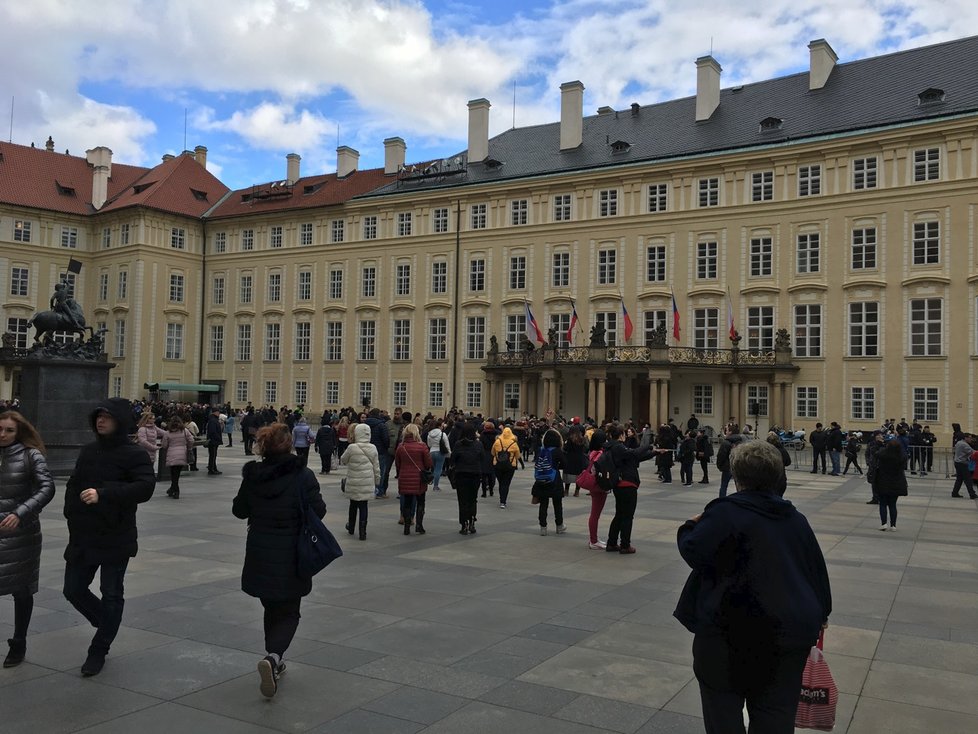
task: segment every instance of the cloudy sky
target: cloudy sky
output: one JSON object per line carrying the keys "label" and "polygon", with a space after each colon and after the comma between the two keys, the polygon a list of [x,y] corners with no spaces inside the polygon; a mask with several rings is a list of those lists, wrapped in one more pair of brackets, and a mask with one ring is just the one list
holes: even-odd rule
{"label": "cloudy sky", "polygon": [[978,4],[972,0],[621,0],[493,0],[482,3],[447,0],[0,0],[0,25],[4,30],[4,62],[0,69],[0,134],[16,143],[41,145],[51,134],[58,149],[78,154],[95,145],[109,145],[116,161],[153,166],[162,155],[205,144],[209,168],[233,189],[285,176],[285,154],[300,153],[303,175],[334,170],[337,143],[360,150],[360,168],[383,166],[383,138],[399,135],[408,143],[408,162],[449,155],[466,147],[468,100],[485,96],[492,102],[491,134],[522,126],[559,119],[559,83],[579,78],[585,85],[585,113],[604,105],[622,107],[690,95],[695,91],[695,59],[711,51],[723,67],[723,87],[807,69],[809,40],[825,37],[842,62],[959,37],[978,27]]}

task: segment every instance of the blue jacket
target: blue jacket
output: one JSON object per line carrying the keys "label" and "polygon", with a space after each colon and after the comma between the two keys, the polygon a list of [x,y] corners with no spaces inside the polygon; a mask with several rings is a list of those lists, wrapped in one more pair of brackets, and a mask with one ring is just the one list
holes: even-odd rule
{"label": "blue jacket", "polygon": [[826,622],[832,607],[830,586],[823,555],[807,519],[788,501],[773,494],[754,492],[740,492],[709,502],[699,522],[687,521],[678,531],[679,552],[692,569],[673,615],[688,629],[696,635],[716,635],[728,640],[746,641],[783,650],[807,649],[815,644],[822,624]]}
{"label": "blue jacket", "polygon": [[379,454],[387,455],[390,442],[389,430],[386,422],[381,418],[372,416],[368,416],[365,422],[370,429],[370,443],[374,445],[377,449]]}

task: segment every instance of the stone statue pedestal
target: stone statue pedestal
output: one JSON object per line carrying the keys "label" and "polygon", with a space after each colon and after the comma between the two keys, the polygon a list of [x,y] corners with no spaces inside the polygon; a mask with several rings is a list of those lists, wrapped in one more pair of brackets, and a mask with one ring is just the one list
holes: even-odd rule
{"label": "stone statue pedestal", "polygon": [[39,355],[31,355],[15,361],[21,372],[21,409],[24,415],[37,429],[46,447],[47,461],[52,473],[58,476],[67,476],[73,469],[81,446],[94,440],[94,434],[87,418],[98,402],[108,397],[108,373],[116,364],[103,361],[73,360],[46,358]]}

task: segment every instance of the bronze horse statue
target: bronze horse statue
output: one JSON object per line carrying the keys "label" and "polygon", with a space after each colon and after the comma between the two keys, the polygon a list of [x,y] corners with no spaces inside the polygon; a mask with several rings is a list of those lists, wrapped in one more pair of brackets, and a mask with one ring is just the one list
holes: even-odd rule
{"label": "bronze horse statue", "polygon": [[64,332],[80,336],[83,341],[87,330],[91,337],[92,327],[86,325],[82,316],[79,327],[71,322],[66,315],[52,310],[37,312],[28,322],[28,327],[34,326],[36,330],[34,338],[34,343],[49,343],[53,338],[55,332]]}

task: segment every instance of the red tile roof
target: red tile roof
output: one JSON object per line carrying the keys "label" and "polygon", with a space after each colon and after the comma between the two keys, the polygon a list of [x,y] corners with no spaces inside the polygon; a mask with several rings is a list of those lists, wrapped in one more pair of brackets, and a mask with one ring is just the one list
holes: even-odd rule
{"label": "red tile roof", "polygon": [[246,216],[250,214],[282,212],[341,204],[355,197],[391,183],[396,176],[385,174],[382,168],[355,171],[340,180],[335,173],[300,178],[292,187],[279,186],[277,182],[266,183],[235,191],[216,209],[209,215],[208,219]]}
{"label": "red tile roof", "polygon": [[133,206],[142,206],[170,213],[199,218],[217,203],[229,191],[228,187],[197,162],[192,154],[185,153],[164,162],[149,170],[131,185],[114,195],[110,194],[109,199],[100,211],[104,212],[113,211]]}

